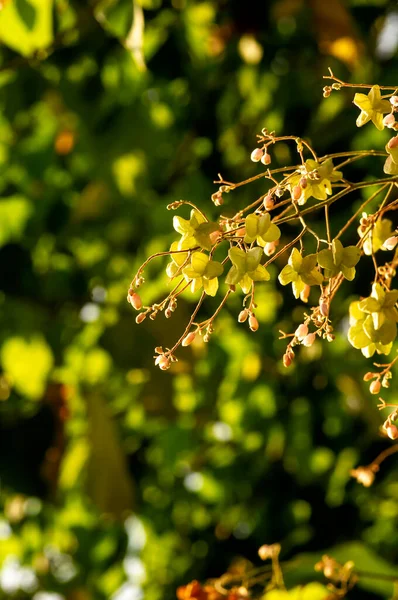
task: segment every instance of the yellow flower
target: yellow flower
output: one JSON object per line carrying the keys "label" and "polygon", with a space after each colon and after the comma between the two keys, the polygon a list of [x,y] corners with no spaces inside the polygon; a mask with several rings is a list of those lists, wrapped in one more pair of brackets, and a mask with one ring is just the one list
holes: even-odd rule
{"label": "yellow flower", "polygon": [[383,114],[391,112],[391,105],[387,100],[383,100],[381,97],[380,87],[376,85],[371,88],[371,89],[368,95],[360,93],[356,93],[353,101],[356,106],[362,110],[356,121],[356,124],[359,128],[371,120],[379,131],[384,129],[383,118]]}

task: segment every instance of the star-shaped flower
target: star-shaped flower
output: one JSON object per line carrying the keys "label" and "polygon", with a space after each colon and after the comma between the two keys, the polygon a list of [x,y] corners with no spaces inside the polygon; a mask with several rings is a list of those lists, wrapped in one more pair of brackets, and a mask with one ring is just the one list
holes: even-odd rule
{"label": "star-shaped flower", "polygon": [[384,129],[383,118],[383,114],[391,112],[391,106],[389,102],[381,98],[380,86],[376,85],[371,88],[371,89],[368,95],[361,93],[356,93],[353,101],[356,106],[361,109],[361,112],[357,119],[356,126],[361,127],[371,120],[379,131]]}
{"label": "star-shaped flower", "polygon": [[359,260],[361,255],[361,249],[355,246],[351,246],[344,248],[339,240],[335,239],[332,243],[332,248],[320,251],[317,256],[318,263],[324,270],[324,274],[326,278],[330,278],[342,272],[345,278],[350,281],[354,279],[355,275],[355,267]]}
{"label": "star-shaped flower", "polygon": [[281,234],[280,230],[271,220],[269,213],[266,213],[260,216],[254,213],[247,216],[245,220],[245,229],[246,233],[244,239],[245,243],[251,243],[256,240],[259,246],[263,247],[268,243],[273,242],[279,239]]}
{"label": "star-shaped flower", "polygon": [[306,286],[319,285],[323,282],[323,275],[316,269],[317,259],[317,254],[311,254],[303,258],[299,251],[295,248],[293,248],[287,264],[282,270],[278,277],[279,281],[282,285],[286,285],[292,282],[293,294],[297,299]]}
{"label": "star-shaped flower", "polygon": [[[301,195],[298,200],[299,205],[305,204],[310,197],[320,200],[326,200],[327,196],[332,194],[332,187],[331,183],[336,181],[342,178],[342,172],[334,170],[332,159],[328,159],[321,163],[309,158],[301,168],[289,180],[289,189],[292,194],[294,187],[299,186],[302,190]],[[306,179],[306,186],[301,185],[303,177]]]}
{"label": "star-shaped flower", "polygon": [[198,290],[203,286],[204,290],[208,295],[215,296],[218,289],[218,277],[223,273],[223,265],[219,262],[210,260],[209,256],[200,252],[194,252],[191,257],[191,263],[183,269],[183,274],[186,280],[191,282],[191,291],[194,292]]}
{"label": "star-shaped flower", "polygon": [[271,278],[268,272],[260,262],[262,255],[262,249],[258,247],[252,249],[246,252],[235,246],[229,250],[229,257],[232,263],[232,266],[226,277],[226,283],[230,285],[240,285],[244,293],[248,293],[250,291],[253,281],[267,281]]}

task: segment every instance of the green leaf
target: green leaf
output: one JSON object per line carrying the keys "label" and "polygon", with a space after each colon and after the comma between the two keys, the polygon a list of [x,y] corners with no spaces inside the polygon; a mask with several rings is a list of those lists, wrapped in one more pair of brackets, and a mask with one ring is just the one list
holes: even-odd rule
{"label": "green leaf", "polygon": [[38,50],[46,48],[50,46],[53,40],[53,0],[15,0],[6,2],[0,13],[0,42],[24,56],[29,56]]}

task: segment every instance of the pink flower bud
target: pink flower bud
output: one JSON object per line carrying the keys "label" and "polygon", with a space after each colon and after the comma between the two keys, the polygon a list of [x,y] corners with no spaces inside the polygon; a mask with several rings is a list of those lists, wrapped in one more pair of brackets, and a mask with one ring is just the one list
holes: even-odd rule
{"label": "pink flower bud", "polygon": [[386,432],[387,434],[390,439],[394,440],[398,438],[398,427],[393,424],[388,424],[386,428],[385,426]]}
{"label": "pink flower bud", "polygon": [[292,194],[292,198],[297,201],[301,197],[302,191],[301,186],[299,185],[297,185],[293,187]]}
{"label": "pink flower bud", "polygon": [[265,151],[261,159],[261,163],[265,165],[269,165],[271,162],[271,156],[267,153],[269,152]]}
{"label": "pink flower bud", "polygon": [[211,243],[214,244],[217,242],[221,235],[221,231],[219,230],[213,231],[215,232],[210,233],[209,238]]}
{"label": "pink flower bud", "polygon": [[266,243],[264,247],[264,252],[267,256],[271,256],[275,251],[279,243],[279,240],[277,240],[273,242]]}
{"label": "pink flower bud", "polygon": [[249,317],[249,328],[254,332],[258,330],[259,326],[259,324],[257,318],[253,315],[255,314],[251,314]]}
{"label": "pink flower bud", "polygon": [[316,338],[316,334],[314,333],[308,333],[310,334],[306,335],[302,341],[302,344],[307,347],[311,347],[314,342]]}
{"label": "pink flower bud", "polygon": [[140,313],[136,318],[135,320],[137,324],[138,324],[142,323],[145,319],[146,317],[146,313]]}
{"label": "pink flower bud", "polygon": [[390,236],[383,244],[383,246],[388,250],[393,250],[397,244],[398,242],[398,237],[396,236]]}
{"label": "pink flower bud", "polygon": [[321,301],[319,307],[320,305],[320,311],[322,315],[322,316],[327,317],[329,312],[329,307],[327,302],[323,301]]}
{"label": "pink flower bud", "polygon": [[392,149],[397,147],[398,145],[398,136],[394,136],[396,137],[391,138],[388,143],[387,145],[389,149]]}
{"label": "pink flower bud", "polygon": [[263,156],[264,152],[263,149],[259,148],[256,148],[252,151],[251,156],[251,160],[254,162],[259,162]]}
{"label": "pink flower bud", "polygon": [[379,393],[381,388],[381,384],[379,380],[375,380],[370,384],[369,389],[371,394],[377,394]]}
{"label": "pink flower bud", "polygon": [[[139,294],[131,290],[129,290],[129,300],[131,305],[132,305],[135,310],[140,310],[142,307],[142,301],[139,295]],[[131,293],[130,293],[131,291],[133,292]]]}
{"label": "pink flower bud", "polygon": [[391,128],[395,123],[395,118],[393,114],[391,113],[384,117],[383,122],[384,126]]}
{"label": "pink flower bud", "polygon": [[299,185],[300,185],[302,189],[306,189],[308,184],[307,179],[306,177],[302,177],[300,180]]}
{"label": "pink flower bud", "polygon": [[191,332],[187,334],[187,335],[182,341],[182,346],[187,346],[191,344],[194,340],[196,336],[196,334],[195,332]]}
{"label": "pink flower bud", "polygon": [[271,210],[274,206],[274,201],[271,195],[272,194],[267,194],[264,199],[263,202],[264,208],[267,210]]}
{"label": "pink flower bud", "polygon": [[304,339],[308,334],[308,326],[304,323],[299,325],[295,332],[295,335],[300,341]]}
{"label": "pink flower bud", "polygon": [[245,309],[241,311],[238,316],[238,322],[240,323],[244,323],[247,319],[249,314],[247,309]]}
{"label": "pink flower bud", "polygon": [[392,96],[391,96],[389,100],[393,107],[394,105],[394,107],[398,106],[398,96],[394,95]]}

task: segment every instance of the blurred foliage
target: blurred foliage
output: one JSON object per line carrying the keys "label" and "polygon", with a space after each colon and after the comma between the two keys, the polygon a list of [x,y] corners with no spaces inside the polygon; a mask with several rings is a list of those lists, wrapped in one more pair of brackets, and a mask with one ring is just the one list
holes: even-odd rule
{"label": "blurred foliage", "polygon": [[[237,555],[255,561],[258,546],[279,540],[285,560],[305,551],[312,559],[295,568],[293,585],[314,580],[313,565],[323,552],[335,549],[338,560],[356,560],[359,568],[388,573],[397,558],[398,487],[393,458],[368,490],[349,479],[350,468],[368,462],[387,445],[378,433],[382,418],[358,377],[363,361],[341,334],[333,345],[306,348],[289,374],[283,373],[278,329],[299,324],[302,316],[271,274],[271,282],[258,289],[260,331],[251,336],[234,322],[240,299],[233,298],[218,323],[217,334],[209,345],[193,344],[172,372],[162,373],[152,365],[153,346],[165,344],[182,326],[177,317],[137,326],[125,296],[131,277],[145,255],[168,248],[173,238],[168,203],[183,197],[209,209],[217,171],[234,182],[256,173],[249,159],[255,136],[262,127],[309,138],[320,153],[360,147],[382,149],[387,139],[372,128],[356,129],[352,98],[344,92],[322,99],[322,76],[330,65],[342,79],[392,85],[397,72],[396,5],[385,0],[273,0],[251,5],[237,1],[119,0],[1,0],[0,5],[0,361],[0,506],[0,598],[154,600],[174,598],[177,584],[220,575]],[[392,584],[364,578],[350,598],[391,597]],[[167,281],[153,265],[145,301],[154,301],[166,289]],[[361,178],[373,176],[382,166],[371,161],[355,168]],[[291,157],[289,148],[280,143],[276,160],[282,165]],[[355,206],[332,216],[338,228]],[[341,297],[341,316],[347,312],[349,299]],[[251,198],[245,188],[241,193],[242,206]],[[188,314],[189,304],[180,307],[181,319]]]}

